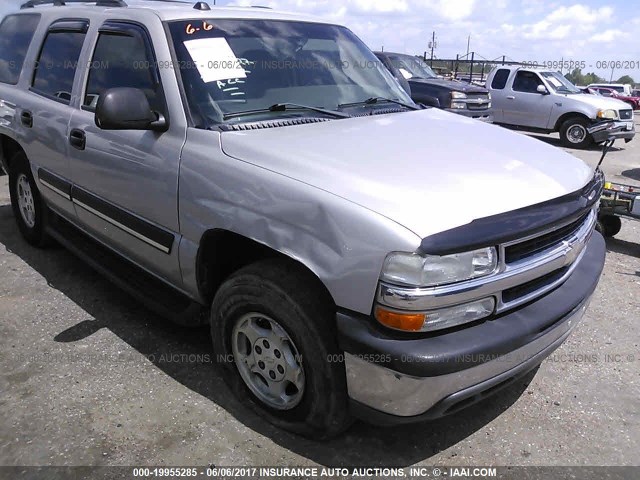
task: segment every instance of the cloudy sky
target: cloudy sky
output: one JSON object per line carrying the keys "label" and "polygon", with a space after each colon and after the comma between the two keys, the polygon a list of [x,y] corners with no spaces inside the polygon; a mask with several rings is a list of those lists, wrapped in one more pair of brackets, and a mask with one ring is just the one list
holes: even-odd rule
{"label": "cloudy sky", "polygon": [[[635,61],[635,68],[614,71],[614,80],[627,73],[640,83],[640,45],[637,40],[640,27],[640,9],[637,3],[627,0],[582,0],[578,2],[545,0],[495,0],[488,2],[476,0],[217,0],[219,5],[229,4],[258,5],[319,15],[347,25],[372,48],[416,54],[424,52],[435,29],[437,38],[436,57],[454,59],[456,54],[466,54],[467,36],[471,35],[471,50],[488,59],[494,59],[504,55],[516,61],[557,61],[562,60],[586,61],[586,71],[594,71],[609,80],[612,71],[598,68],[600,61]],[[0,0],[0,17],[19,6],[25,0]]]}

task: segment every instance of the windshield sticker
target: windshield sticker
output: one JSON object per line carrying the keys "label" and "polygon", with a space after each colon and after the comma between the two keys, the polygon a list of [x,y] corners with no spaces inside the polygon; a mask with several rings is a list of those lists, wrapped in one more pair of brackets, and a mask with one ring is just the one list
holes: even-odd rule
{"label": "windshield sticker", "polygon": [[184,45],[187,49],[202,79],[205,83],[209,83],[221,80],[226,80],[238,78],[246,78],[246,73],[241,64],[242,63],[235,55],[225,38],[204,38],[202,39],[184,41]]}
{"label": "windshield sticker", "polygon": [[399,68],[400,73],[402,74],[405,79],[409,79],[413,77],[413,76],[410,72],[403,68]]}
{"label": "windshield sticker", "polygon": [[187,24],[187,25],[185,30],[187,35],[192,35],[202,30],[205,31],[209,31],[213,29],[213,25],[209,24],[205,20],[200,27],[195,24],[190,24],[192,23]]}

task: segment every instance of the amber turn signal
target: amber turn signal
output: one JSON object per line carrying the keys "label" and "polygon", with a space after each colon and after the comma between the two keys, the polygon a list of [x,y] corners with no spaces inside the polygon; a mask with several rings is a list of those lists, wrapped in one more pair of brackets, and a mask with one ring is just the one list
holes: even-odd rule
{"label": "amber turn signal", "polygon": [[424,325],[425,317],[425,313],[418,313],[400,312],[389,310],[379,306],[375,307],[375,316],[378,321],[384,325],[392,328],[407,331],[420,331]]}

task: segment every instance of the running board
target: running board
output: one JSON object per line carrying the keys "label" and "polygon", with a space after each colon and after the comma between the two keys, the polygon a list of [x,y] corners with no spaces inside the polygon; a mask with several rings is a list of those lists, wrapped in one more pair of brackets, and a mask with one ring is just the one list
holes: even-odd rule
{"label": "running board", "polygon": [[49,235],[95,270],[117,286],[125,291],[156,313],[178,324],[186,326],[198,326],[208,323],[208,309],[204,306],[144,271],[129,261],[90,237],[59,215],[49,210],[48,221],[46,230]]}

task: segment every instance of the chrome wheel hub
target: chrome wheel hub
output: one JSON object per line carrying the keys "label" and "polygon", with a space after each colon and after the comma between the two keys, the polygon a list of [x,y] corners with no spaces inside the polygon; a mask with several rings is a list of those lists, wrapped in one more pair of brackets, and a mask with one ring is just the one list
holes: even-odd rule
{"label": "chrome wheel hub", "polygon": [[35,225],[35,219],[36,217],[34,199],[29,181],[26,175],[21,173],[17,180],[17,197],[19,209],[23,220],[29,228],[33,228]]}
{"label": "chrome wheel hub", "polygon": [[260,313],[250,313],[242,316],[236,323],[232,332],[232,349],[235,363],[243,380],[250,390],[263,402],[272,408],[280,410],[287,410],[296,406],[301,400],[304,392],[305,378],[302,360],[293,341],[286,331],[274,320]]}
{"label": "chrome wheel hub", "polygon": [[586,138],[587,132],[584,126],[580,125],[573,125],[568,129],[568,133],[567,135],[569,140],[573,143],[580,143]]}

